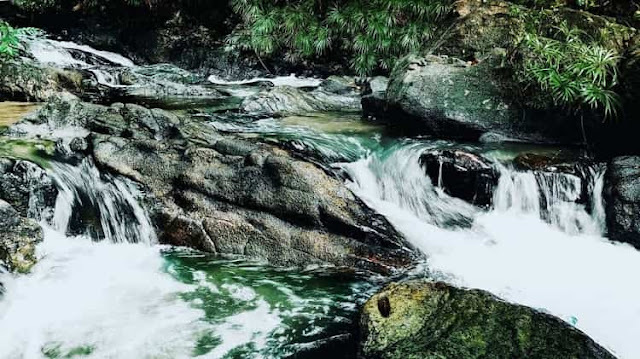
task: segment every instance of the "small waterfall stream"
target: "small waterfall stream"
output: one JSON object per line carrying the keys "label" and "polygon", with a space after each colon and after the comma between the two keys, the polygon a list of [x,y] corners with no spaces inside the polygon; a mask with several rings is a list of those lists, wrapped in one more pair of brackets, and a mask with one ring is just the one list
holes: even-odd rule
{"label": "small waterfall stream", "polygon": [[135,67],[134,63],[130,60],[118,54],[106,51],[99,51],[88,46],[80,45],[71,42],[46,39],[33,39],[28,43],[29,51],[32,56],[40,63],[56,65],[62,67],[73,67],[83,69],[93,73],[98,83],[111,87],[120,87],[121,85],[117,75],[107,67]]}
{"label": "small waterfall stream", "polygon": [[583,180],[579,177],[572,174],[523,171],[515,171],[499,165],[500,179],[494,197],[494,206],[496,211],[503,212],[515,211],[533,216],[537,216],[566,233],[577,235],[583,234],[602,235],[605,231],[602,191],[604,180],[604,168],[600,167],[589,168],[590,174],[588,187],[600,191],[588,193],[591,197],[588,202],[592,205],[590,209],[579,203],[582,194]]}
{"label": "small waterfall stream", "polygon": [[52,226],[57,230],[67,234],[70,230],[70,223],[77,215],[84,216],[77,221],[86,224],[93,224],[95,228],[84,228],[84,234],[97,238],[102,238],[113,243],[140,242],[150,245],[157,242],[155,232],[146,213],[138,203],[135,195],[137,188],[131,183],[124,180],[107,175],[102,175],[90,159],[85,159],[78,165],[73,165],[54,162],[52,174],[59,190]]}
{"label": "small waterfall stream", "polygon": [[[52,216],[43,216],[44,241],[38,247],[39,262],[29,275],[14,276],[1,271],[0,317],[0,358],[66,358],[73,357],[137,359],[142,358],[183,358],[194,357],[217,358],[241,357],[254,358],[281,358],[314,349],[316,341],[351,332],[357,310],[356,304],[371,295],[376,286],[367,280],[327,269],[283,270],[248,261],[225,259],[188,250],[157,245],[154,230],[146,213],[138,203],[139,192],[135,185],[124,179],[101,173],[88,158],[77,164],[52,163],[49,172],[59,192]],[[48,211],[34,200],[34,214]]]}
{"label": "small waterfall stream", "polygon": [[[46,238],[38,249],[41,259],[31,275],[15,276],[0,272],[6,291],[0,302],[0,358],[59,358],[75,356],[98,358],[150,358],[221,357],[283,358],[333,334],[351,330],[358,303],[376,289],[369,278],[340,277],[322,270],[285,271],[246,261],[226,260],[189,251],[159,246],[148,216],[138,202],[139,190],[129,181],[100,172],[89,159],[77,164],[53,163],[50,172],[60,192],[52,216],[44,216],[36,201],[31,216],[42,220]],[[497,165],[501,176],[494,195],[493,208],[485,211],[446,194],[427,177],[418,160],[423,150],[453,145],[442,141],[386,138],[379,128],[354,120],[329,115],[312,118],[263,119],[252,123],[211,122],[213,126],[225,131],[246,132],[293,141],[337,163],[333,166],[345,172],[349,189],[382,214],[428,257],[426,276],[460,285],[488,290],[507,300],[548,311],[583,330],[622,359],[638,359],[640,351],[635,342],[640,333],[640,291],[634,284],[640,268],[640,253],[627,245],[607,241],[602,196],[604,170],[600,167],[588,168],[586,186],[578,176],[517,171],[506,165]],[[121,86],[116,69],[135,67],[128,58],[68,42],[39,40],[31,44],[31,53],[37,60],[91,71],[99,83],[114,87]],[[318,81],[288,77],[270,81],[297,86],[316,86]],[[260,79],[229,83],[212,76],[209,81],[220,86],[249,84]],[[590,198],[579,198],[587,187]]]}
{"label": "small waterfall stream", "polygon": [[[636,358],[638,351],[634,339],[640,332],[640,292],[635,285],[635,273],[640,270],[640,253],[625,244],[610,242],[601,236],[604,230],[602,203],[603,169],[591,169],[591,210],[574,201],[580,193],[580,178],[570,175],[519,172],[500,166],[501,176],[494,197],[494,207],[487,212],[471,208],[448,196],[432,185],[417,161],[422,147],[401,145],[389,154],[374,154],[365,159],[340,166],[351,176],[350,188],[371,206],[383,214],[416,246],[427,254],[430,276],[462,286],[488,290],[508,300],[550,312],[577,326],[622,358]],[[444,223],[468,223],[464,226],[442,225]]]}

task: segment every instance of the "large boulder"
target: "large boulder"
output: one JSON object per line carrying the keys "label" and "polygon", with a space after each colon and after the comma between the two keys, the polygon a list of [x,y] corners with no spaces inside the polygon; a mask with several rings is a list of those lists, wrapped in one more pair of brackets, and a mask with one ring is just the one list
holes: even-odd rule
{"label": "large boulder", "polygon": [[413,134],[430,134],[443,137],[473,140],[498,141],[512,140],[538,142],[579,141],[579,132],[562,128],[568,124],[551,117],[544,121],[532,118],[514,100],[509,88],[513,86],[513,78],[496,71],[496,64],[492,61],[487,61],[477,64],[443,56],[427,56],[422,58],[411,55],[401,60],[392,74],[386,96],[382,104],[374,99],[363,103],[367,114],[385,123],[392,128]]}
{"label": "large boulder", "polygon": [[277,265],[333,264],[386,273],[412,265],[415,255],[402,238],[385,219],[367,207],[336,178],[321,168],[293,157],[283,150],[269,145],[251,142],[219,133],[207,124],[156,109],[152,110],[129,104],[115,104],[109,107],[62,99],[45,105],[41,111],[25,120],[36,124],[78,126],[91,130],[90,139],[93,157],[98,166],[115,174],[128,177],[146,186],[149,193],[146,204],[157,227],[161,242],[176,245],[182,245],[213,253],[239,255],[266,260]]}
{"label": "large boulder", "polygon": [[[493,141],[516,140],[534,142],[582,143],[580,120],[575,115],[556,106],[547,92],[541,91],[535,86],[525,86],[518,71],[521,67],[521,59],[527,58],[527,50],[518,46],[520,37],[533,24],[540,27],[540,34],[553,33],[563,24],[578,29],[597,41],[604,47],[625,58],[633,58],[624,54],[637,30],[617,23],[613,19],[569,8],[535,9],[500,0],[463,0],[455,3],[458,17],[446,32],[433,53],[445,54],[450,57],[427,56],[423,57],[410,56],[398,62],[392,73],[386,98],[369,97],[363,100],[363,109],[367,115],[387,123],[392,127],[410,134],[423,133],[470,140],[484,139]],[[584,125],[589,142],[602,141],[600,134],[610,124],[601,124],[601,114],[586,111]],[[631,72],[635,71],[635,64],[627,64]]]}
{"label": "large boulder", "polygon": [[0,98],[9,99],[35,101],[43,101],[55,96],[61,91],[68,91],[74,93],[81,93],[83,76],[80,72],[73,70],[64,70],[42,65],[26,58],[16,60],[0,62]]}
{"label": "large boulder", "polygon": [[608,168],[605,178],[605,193],[607,221],[610,239],[629,243],[640,249],[640,156],[625,156],[615,158],[610,162]]}
{"label": "large boulder", "polygon": [[434,186],[439,186],[448,194],[479,206],[486,207],[490,206],[493,195],[493,190],[498,183],[499,175],[492,164],[489,160],[479,155],[459,150],[430,150],[423,153],[420,157],[420,163],[424,168],[427,174],[430,178]]}
{"label": "large boulder", "polygon": [[10,204],[0,199],[0,234],[0,264],[12,272],[27,273],[36,262],[36,257],[35,250],[36,244],[42,241],[43,235],[41,227],[34,221],[21,216]]}
{"label": "large boulder", "polygon": [[559,319],[531,308],[502,301],[491,294],[480,290],[469,290],[452,287],[446,284],[421,281],[390,284],[366,302],[362,310],[361,327],[361,355],[368,358],[402,359],[419,358],[431,359],[450,358],[472,359],[477,358],[508,359],[517,358],[546,359],[569,358],[592,359],[614,359],[614,356],[583,333]]}

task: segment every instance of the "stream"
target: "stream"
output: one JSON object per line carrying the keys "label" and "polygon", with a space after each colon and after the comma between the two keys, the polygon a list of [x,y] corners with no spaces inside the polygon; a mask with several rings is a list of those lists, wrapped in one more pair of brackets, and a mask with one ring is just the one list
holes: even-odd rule
{"label": "stream", "polygon": [[[54,163],[47,169],[60,191],[54,209],[34,208],[33,212],[52,211],[41,218],[46,240],[37,248],[41,259],[30,275],[0,274],[6,292],[0,299],[0,358],[188,358],[313,358],[313,348],[324,340],[349,335],[357,323],[358,306],[382,284],[380,277],[321,267],[282,269],[247,260],[212,256],[190,250],[159,245],[147,214],[139,203],[144,192],[135,183],[100,172],[89,159],[77,164]],[[348,187],[371,207],[385,216],[428,260],[412,275],[446,281],[459,286],[485,289],[506,300],[537,308],[555,315],[577,327],[622,359],[640,358],[640,347],[634,342],[640,334],[640,290],[635,284],[635,273],[640,272],[640,253],[629,245],[607,241],[602,194],[604,169],[597,165],[590,168],[589,205],[575,203],[581,187],[580,178],[569,175],[543,175],[514,169],[510,161],[520,152],[556,150],[526,145],[470,144],[424,138],[399,138],[386,134],[383,128],[351,114],[329,113],[245,121],[218,117],[200,108],[198,115],[218,130],[273,141],[288,141],[298,148],[318,154],[334,170],[342,174]],[[447,148],[471,150],[494,160],[500,176],[492,208],[484,210],[449,196],[428,178],[418,159],[425,150]],[[87,69],[105,86],[122,86],[108,67],[137,67],[122,56],[67,42],[48,40],[32,47],[34,57],[44,62]],[[212,76],[209,80],[214,86],[237,86],[238,97],[252,93],[250,85],[244,93],[241,87],[263,79],[229,83]],[[275,85],[310,86],[317,81],[289,76],[273,81]],[[348,357],[343,346],[336,346],[335,357]],[[83,215],[94,211],[94,221],[82,221]],[[72,223],[85,223],[80,231]]]}

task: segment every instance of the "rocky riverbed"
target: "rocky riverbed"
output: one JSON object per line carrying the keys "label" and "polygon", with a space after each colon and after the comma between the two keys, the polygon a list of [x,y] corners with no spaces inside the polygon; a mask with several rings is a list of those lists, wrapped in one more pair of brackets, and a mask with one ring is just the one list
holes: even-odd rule
{"label": "rocky riverbed", "polygon": [[[473,39],[469,31],[482,20],[499,18],[515,26],[502,5],[475,13],[458,9],[463,19],[449,34],[456,50],[486,50],[493,58],[480,62],[466,60],[464,51],[451,56],[410,56],[388,77],[320,76],[272,76],[255,69],[228,73],[261,75],[257,78],[223,79],[223,71],[189,71],[172,64],[138,64],[123,55],[40,34],[30,40],[21,57],[1,63],[0,95],[15,102],[0,102],[0,357],[125,357],[305,358],[334,356],[344,358],[634,358],[639,354],[633,338],[640,334],[640,295],[632,285],[634,269],[640,270],[638,156],[588,157],[574,123],[538,120],[555,114],[534,111],[508,94],[510,82],[496,72],[501,51],[494,51],[507,34],[493,27],[494,36]],[[590,123],[586,130],[590,137],[600,126]],[[627,30],[615,28],[629,42]],[[575,12],[578,24],[587,15]]]}

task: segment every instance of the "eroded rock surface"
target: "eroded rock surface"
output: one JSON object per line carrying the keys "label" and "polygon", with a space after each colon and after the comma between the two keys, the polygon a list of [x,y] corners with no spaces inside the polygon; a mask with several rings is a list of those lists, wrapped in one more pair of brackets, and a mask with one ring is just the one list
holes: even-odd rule
{"label": "eroded rock surface", "polygon": [[242,110],[253,115],[266,116],[299,115],[306,115],[314,112],[361,111],[361,100],[360,91],[353,79],[334,76],[323,81],[318,88],[302,88],[287,86],[276,86],[249,97],[243,101]]}
{"label": "eroded rock surface", "polygon": [[163,243],[188,246],[213,253],[241,255],[267,260],[271,263],[281,265],[332,264],[384,272],[409,266],[415,257],[401,237],[385,219],[367,207],[336,178],[314,165],[292,157],[282,149],[221,134],[209,125],[163,111],[127,104],[115,104],[109,107],[90,104],[67,98],[51,102],[26,120],[34,124],[77,126],[91,130],[89,139],[93,157],[98,166],[115,174],[126,176],[146,186],[149,190],[148,205]]}

